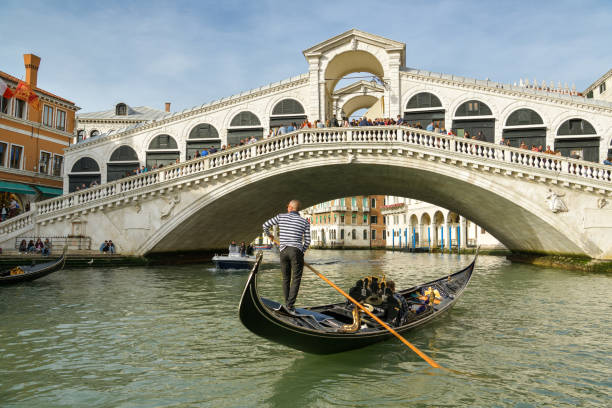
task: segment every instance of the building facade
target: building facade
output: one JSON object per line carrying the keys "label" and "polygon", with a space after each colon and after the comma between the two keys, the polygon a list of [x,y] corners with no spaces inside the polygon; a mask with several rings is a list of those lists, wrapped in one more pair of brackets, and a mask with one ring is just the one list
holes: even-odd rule
{"label": "building facade", "polygon": [[340,198],[324,202],[305,209],[302,213],[309,221],[311,225],[311,246],[317,248],[384,248],[386,232],[383,218],[380,211],[384,201],[384,196],[378,195],[358,196]]}
{"label": "building facade", "polygon": [[[75,123],[75,113],[79,108],[71,101],[38,87],[37,78],[40,58],[32,54],[25,54],[24,58],[25,72],[25,82],[38,97],[40,110],[33,109],[26,101],[14,96],[9,99],[1,98],[0,103],[0,200],[3,205],[9,205],[13,199],[21,209],[29,207],[29,203],[62,194],[65,157],[64,149],[70,145]],[[14,91],[20,82],[18,77],[0,71],[0,78]]]}
{"label": "building facade", "polygon": [[407,198],[391,196],[385,196],[385,204],[381,209],[387,226],[386,243],[387,248],[394,248],[454,250],[458,248],[475,247],[479,246],[488,249],[502,249],[506,248],[499,241],[484,229],[467,219],[449,210],[421,201]]}
{"label": "building facade", "polygon": [[[123,157],[146,166],[187,160],[199,146],[236,144],[248,137],[262,138],[281,124],[320,120],[324,123],[335,115],[350,115],[352,108],[372,106],[379,103],[384,117],[402,116],[408,124],[425,126],[432,122],[445,129],[452,129],[459,135],[482,133],[483,140],[494,143],[507,142],[516,147],[520,145],[551,147],[562,155],[600,163],[606,158],[608,149],[612,142],[612,103],[599,99],[584,98],[572,91],[530,86],[526,84],[512,85],[408,68],[406,64],[406,44],[353,29],[314,46],[303,52],[309,68],[304,74],[137,125],[78,143],[67,150],[65,191],[78,180],[100,180],[103,184],[114,177],[113,165]],[[364,86],[356,86],[362,93],[353,97],[340,96],[336,84],[352,72],[370,72],[382,86],[367,91]],[[371,92],[379,98],[365,98],[364,91]]]}

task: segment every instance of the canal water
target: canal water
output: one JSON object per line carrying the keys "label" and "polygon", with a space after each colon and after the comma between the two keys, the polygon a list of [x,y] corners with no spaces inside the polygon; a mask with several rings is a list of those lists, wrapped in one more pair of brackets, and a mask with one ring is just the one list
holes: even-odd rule
{"label": "canal water", "polygon": [[[248,272],[220,272],[207,265],[164,267],[133,267],[68,269],[28,284],[0,288],[0,407],[394,407],[403,406],[536,407],[611,406],[612,376],[612,276],[512,264],[501,257],[480,256],[472,282],[453,310],[432,324],[407,335],[407,339],[448,370],[432,369],[401,342],[392,340],[363,349],[329,356],[308,355],[261,339],[247,331],[238,320],[237,307]],[[471,256],[402,253],[386,251],[311,251],[306,259],[329,278],[347,289],[361,276],[383,273],[403,288],[450,273],[470,263]],[[338,294],[306,269],[297,305],[318,304],[341,300]],[[260,291],[267,297],[281,299],[279,272],[273,253],[267,253],[264,273],[260,277]]]}

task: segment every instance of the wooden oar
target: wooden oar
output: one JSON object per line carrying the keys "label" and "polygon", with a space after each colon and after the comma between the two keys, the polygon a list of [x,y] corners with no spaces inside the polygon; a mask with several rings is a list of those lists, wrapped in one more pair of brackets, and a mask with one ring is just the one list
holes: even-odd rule
{"label": "wooden oar", "polygon": [[[364,312],[401,341],[434,368],[442,368],[442,367],[421,351],[379,318],[372,313],[366,308],[336,285],[310,265],[306,262],[303,264],[323,280],[335,289]],[[274,243],[278,246],[281,245],[274,239]]]}

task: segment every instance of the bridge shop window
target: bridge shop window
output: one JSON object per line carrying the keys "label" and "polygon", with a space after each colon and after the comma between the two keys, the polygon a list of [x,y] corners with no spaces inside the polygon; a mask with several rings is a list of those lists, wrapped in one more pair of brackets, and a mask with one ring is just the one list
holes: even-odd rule
{"label": "bridge shop window", "polygon": [[127,105],[124,103],[120,103],[116,105],[116,115],[119,116],[126,116],[127,114]]}
{"label": "bridge shop window", "polygon": [[73,192],[77,190],[77,186],[81,189],[90,187],[93,182],[100,185],[101,178],[99,165],[95,160],[89,157],[83,157],[74,164],[69,175],[69,192]]}
{"label": "bridge shop window", "polygon": [[196,157],[196,152],[213,147],[220,149],[221,145],[221,141],[217,129],[212,125],[206,123],[202,123],[195,126],[190,133],[186,145],[186,154],[188,159]]}
{"label": "bridge shop window", "polygon": [[485,104],[477,100],[471,100],[464,103],[457,108],[453,121],[452,128],[457,136],[464,137],[466,130],[471,137],[476,136],[480,133],[484,137],[479,140],[481,140],[493,143],[495,138],[494,134],[495,124],[495,119],[490,108]]}
{"label": "bridge shop window", "polygon": [[404,119],[409,125],[415,127],[419,126],[425,129],[432,121],[441,128],[445,128],[445,111],[439,98],[433,94],[426,92],[422,92],[410,98],[405,108]]}
{"label": "bridge shop window", "polygon": [[99,136],[100,134],[99,130],[95,130],[95,129],[90,132],[90,137],[92,137]]}
{"label": "bridge shop window", "polygon": [[511,147],[518,147],[524,142],[530,149],[532,145],[546,147],[546,127],[540,115],[531,109],[523,108],[512,112],[506,121],[503,131],[503,137],[506,141],[510,141]]}
{"label": "bridge shop window", "polygon": [[237,114],[231,121],[227,137],[227,143],[233,146],[239,145],[241,140],[245,139],[249,139],[254,136],[257,140],[261,140],[263,137],[263,129],[261,126],[260,120],[252,112],[244,111]]}
{"label": "bridge shop window", "polygon": [[554,150],[560,151],[563,156],[595,162],[599,161],[600,138],[597,134],[595,128],[588,121],[578,118],[565,121],[559,128],[555,140]]}
{"label": "bridge shop window", "polygon": [[147,151],[146,152],[146,168],[151,169],[154,167],[164,166],[175,163],[179,156],[180,152],[179,152],[177,143],[174,138],[167,134],[163,134],[155,137],[150,143]]}
{"label": "bridge shop window", "polygon": [[294,99],[283,99],[274,106],[270,119],[270,128],[274,128],[282,126],[287,126],[296,123],[299,127],[307,118],[304,108],[301,103]]}
{"label": "bridge shop window", "polygon": [[136,152],[131,146],[123,145],[114,150],[107,164],[107,181],[109,182],[133,175],[135,170],[139,169],[139,160]]}
{"label": "bridge shop window", "polygon": [[86,137],[85,130],[78,130],[77,135],[77,140],[76,142],[78,143],[84,140],[85,140]]}

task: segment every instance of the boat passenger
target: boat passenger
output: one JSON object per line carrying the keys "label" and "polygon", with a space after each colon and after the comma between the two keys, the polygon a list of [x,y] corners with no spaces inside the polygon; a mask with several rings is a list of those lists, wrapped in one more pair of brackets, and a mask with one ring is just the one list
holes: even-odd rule
{"label": "boat passenger", "polygon": [[231,241],[231,243],[229,246],[229,254],[238,254],[240,251],[238,246],[235,241]]}
{"label": "boat passenger", "polygon": [[244,241],[242,242],[241,243],[239,248],[240,250],[240,255],[243,257],[247,256],[246,255],[246,245]]}
{"label": "boat passenger", "polygon": [[401,295],[395,292],[396,288],[395,283],[392,279],[386,283],[388,294],[399,303],[400,307],[398,318],[398,325],[401,325],[402,321],[406,315],[409,310],[409,306],[407,301],[404,296]]}

